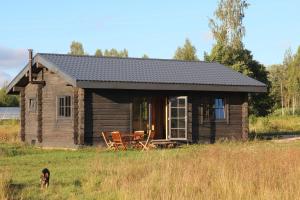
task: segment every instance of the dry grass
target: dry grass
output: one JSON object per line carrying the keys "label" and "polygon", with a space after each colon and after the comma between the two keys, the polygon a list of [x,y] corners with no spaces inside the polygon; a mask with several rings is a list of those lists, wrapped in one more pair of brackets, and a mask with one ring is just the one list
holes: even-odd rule
{"label": "dry grass", "polygon": [[17,120],[1,120],[0,123],[0,142],[19,142],[19,121]]}
{"label": "dry grass", "polygon": [[[9,182],[13,189],[8,191],[10,198],[19,199],[131,199],[281,199],[299,199],[300,193],[299,187],[300,183],[300,141],[291,143],[283,144],[277,144],[270,142],[224,143],[212,145],[196,145],[170,150],[155,150],[147,152],[130,151],[126,152],[108,152],[94,148],[75,151],[42,150],[24,146],[8,145],[2,145],[2,149],[6,149],[0,161],[0,169],[6,168],[13,172],[11,177],[7,177],[0,191],[5,191]],[[39,176],[40,170],[47,166],[51,172],[50,188],[44,192],[39,189]]]}
{"label": "dry grass", "polygon": [[[193,145],[171,150],[155,150],[147,152],[132,151],[122,152],[107,152],[97,148],[89,148],[76,151],[54,150],[43,150],[13,142],[0,143],[0,199],[209,199],[300,199],[300,141],[279,144],[263,141],[254,141],[245,143],[233,142],[210,145]],[[18,129],[18,122],[2,122],[0,129],[0,135],[11,134],[15,136],[8,136],[8,141],[17,141]],[[40,172],[45,166],[51,170],[50,188],[41,192],[39,186],[39,178]],[[283,130],[287,130],[291,123],[297,124],[297,117],[277,121],[278,117],[268,119],[269,123],[282,127]],[[255,125],[261,129],[263,125]],[[262,123],[257,120],[257,124]],[[290,130],[299,130],[295,128]]]}
{"label": "dry grass", "polygon": [[11,175],[9,171],[5,169],[0,169],[0,199],[8,199],[10,191],[11,179]]}
{"label": "dry grass", "polygon": [[300,195],[299,187],[300,183],[300,147],[279,148],[272,145],[258,144],[232,144],[219,144],[205,147],[197,146],[183,150],[175,150],[171,153],[163,151],[159,152],[151,152],[131,158],[119,158],[116,156],[107,160],[107,162],[103,162],[103,159],[97,159],[90,164],[90,172],[87,179],[83,182],[83,186],[85,193],[98,198],[104,197],[108,199],[298,199]]}

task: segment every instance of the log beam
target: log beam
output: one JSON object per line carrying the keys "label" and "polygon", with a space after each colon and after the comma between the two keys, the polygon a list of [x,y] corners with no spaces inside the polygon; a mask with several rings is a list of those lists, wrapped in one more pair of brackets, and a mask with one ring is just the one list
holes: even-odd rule
{"label": "log beam", "polygon": [[38,142],[41,143],[42,143],[43,139],[42,134],[43,133],[42,126],[42,90],[43,86],[40,84],[39,83],[37,90],[37,124],[38,122],[37,127],[37,134]]}
{"label": "log beam", "polygon": [[84,141],[85,125],[85,103],[84,101],[85,93],[84,89],[80,88],[78,90],[78,136],[79,140],[78,144],[83,145],[84,145]]}
{"label": "log beam", "polygon": [[245,94],[242,106],[242,140],[246,140],[248,139],[249,127],[248,110],[248,94]]}

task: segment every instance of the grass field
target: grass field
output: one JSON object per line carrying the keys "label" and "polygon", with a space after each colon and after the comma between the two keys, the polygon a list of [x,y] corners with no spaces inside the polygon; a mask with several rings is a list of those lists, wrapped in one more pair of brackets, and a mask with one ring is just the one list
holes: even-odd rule
{"label": "grass field", "polygon": [[[0,144],[0,192],[0,198],[17,199],[299,199],[300,193],[299,187],[300,183],[300,142],[279,144],[271,142],[256,142],[242,143],[222,143],[211,145],[193,145],[171,150],[155,150],[147,152],[132,151],[124,152],[108,152],[95,148],[89,148],[76,151],[56,150],[43,150],[18,144],[10,144],[4,143]],[[46,190],[40,190],[39,185],[39,179],[40,171],[45,167],[50,168],[51,174],[50,187]]]}
{"label": "grass field", "polygon": [[[191,145],[180,148],[167,150],[155,150],[147,152],[132,151],[122,152],[108,152],[99,148],[86,148],[75,151],[67,150],[44,150],[21,144],[18,140],[18,123],[13,121],[5,121],[0,123],[0,161],[0,199],[281,199],[300,199],[300,141],[285,143],[275,143],[271,141],[229,142],[210,145]],[[258,118],[251,122],[251,131],[255,130],[256,134],[293,133],[297,133],[300,129],[298,125],[300,118],[295,117],[281,118],[269,117],[267,118]],[[50,187],[42,191],[39,186],[39,178],[41,170],[46,167],[51,171]],[[275,125],[281,128],[274,128]]]}
{"label": "grass field", "polygon": [[266,117],[250,117],[250,125],[249,125],[251,136],[252,137],[258,136],[258,137],[266,135],[274,136],[281,135],[300,135],[300,116],[268,116]]}

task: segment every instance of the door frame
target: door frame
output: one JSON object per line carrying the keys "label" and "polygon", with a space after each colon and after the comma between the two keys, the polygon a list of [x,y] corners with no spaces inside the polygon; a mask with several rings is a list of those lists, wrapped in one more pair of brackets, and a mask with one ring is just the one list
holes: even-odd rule
{"label": "door frame", "polygon": [[[186,141],[188,133],[187,135],[188,129],[187,131],[188,121],[188,96],[169,96],[167,100],[168,102],[167,109],[168,107],[168,111],[167,122],[168,120],[167,128],[168,126],[166,133],[166,139],[173,140],[181,140]],[[176,98],[176,100],[180,99],[184,99],[185,101],[185,107],[184,105],[185,111],[185,129],[184,127],[185,133],[185,137],[183,138],[177,137],[179,138],[172,138],[171,135],[171,104],[170,99],[172,98]]]}

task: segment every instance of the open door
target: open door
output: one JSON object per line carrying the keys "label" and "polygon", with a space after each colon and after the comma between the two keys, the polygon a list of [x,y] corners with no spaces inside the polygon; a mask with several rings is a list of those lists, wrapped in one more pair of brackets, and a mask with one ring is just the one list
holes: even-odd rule
{"label": "open door", "polygon": [[174,96],[169,98],[169,119],[168,117],[169,125],[169,131],[168,129],[169,135],[169,139],[172,140],[187,140],[187,96]]}

